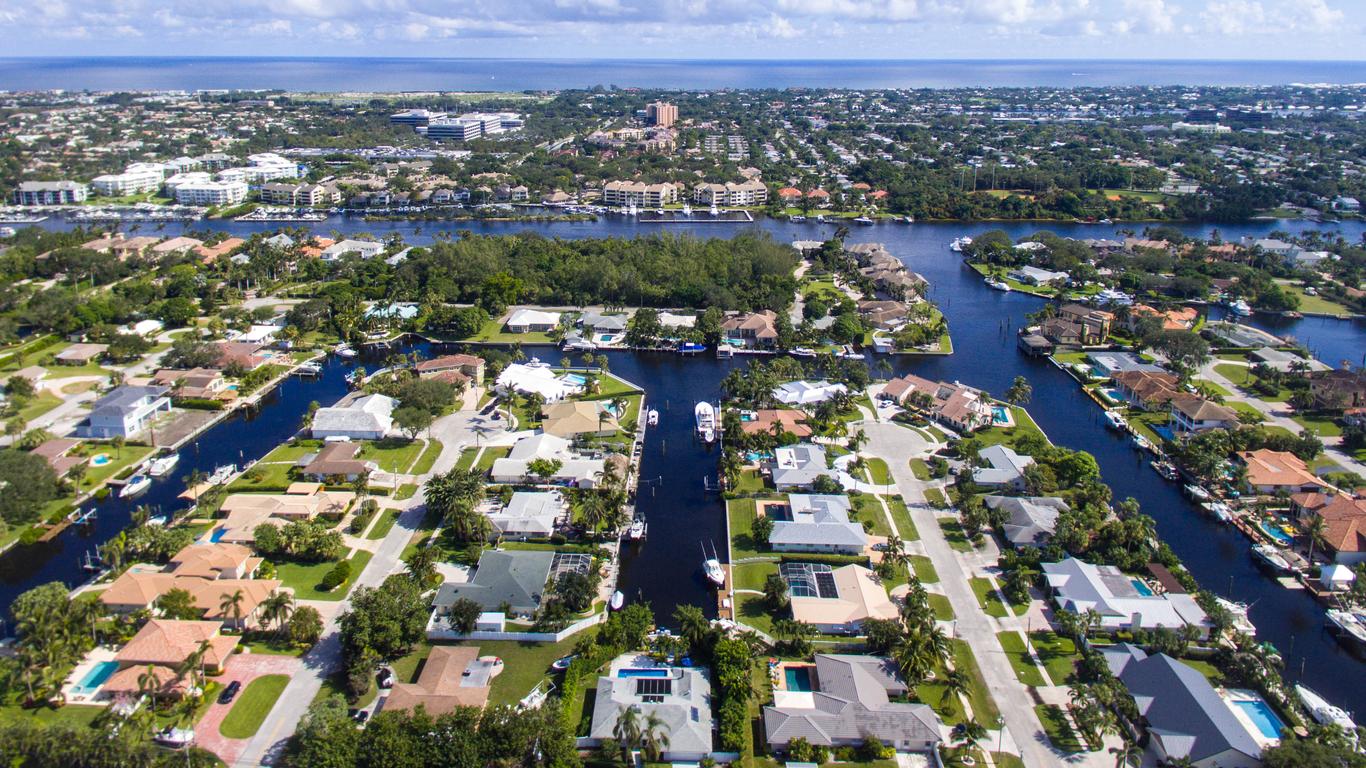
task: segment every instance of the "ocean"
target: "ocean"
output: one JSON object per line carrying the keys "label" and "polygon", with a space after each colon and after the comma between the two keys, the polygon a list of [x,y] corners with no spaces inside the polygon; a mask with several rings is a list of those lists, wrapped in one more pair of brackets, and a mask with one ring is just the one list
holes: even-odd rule
{"label": "ocean", "polygon": [[516,59],[137,57],[0,58],[0,90],[70,89],[115,90],[280,89],[302,91],[510,91],[567,89],[609,85],[690,90],[818,87],[875,88],[1191,86],[1257,86],[1308,83],[1343,84],[1366,83],[1366,62],[1300,61],[974,60],[708,60]]}

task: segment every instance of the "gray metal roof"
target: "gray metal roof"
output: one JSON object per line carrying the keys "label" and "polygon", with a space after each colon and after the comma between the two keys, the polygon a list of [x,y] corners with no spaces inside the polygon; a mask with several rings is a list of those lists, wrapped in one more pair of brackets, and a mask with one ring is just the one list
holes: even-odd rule
{"label": "gray metal roof", "polygon": [[663,730],[669,736],[669,745],[664,754],[692,755],[710,753],[712,749],[712,723],[709,681],[700,669],[672,667],[668,669],[669,693],[657,696],[648,701],[643,698],[638,683],[662,678],[622,677],[601,676],[598,680],[593,716],[589,737],[609,741],[613,739],[613,730],[622,711],[633,706],[638,707],[643,716],[654,715],[664,722]]}
{"label": "gray metal roof", "polygon": [[517,612],[528,612],[539,607],[555,555],[552,551],[492,550],[484,552],[470,582],[442,584],[434,600],[434,605],[440,608],[448,607],[461,597],[473,600],[488,610],[496,610],[506,602]]}
{"label": "gray metal roof", "polygon": [[884,742],[900,746],[905,742],[932,745],[940,740],[940,720],[931,708],[923,704],[895,703],[889,701],[889,695],[905,694],[906,686],[897,676],[894,664],[887,658],[869,656],[816,654],[814,681],[818,690],[811,694],[810,706],[770,706],[763,708],[767,739],[772,746],[781,747],[801,736],[812,744],[827,745],[856,742],[871,734]]}
{"label": "gray metal roof", "polygon": [[776,520],[768,541],[774,545],[799,546],[804,545],[817,546],[863,547],[867,541],[867,535],[860,524],[850,521],[849,514],[851,507],[848,497],[835,495],[807,494],[794,494],[789,497],[789,508],[792,520]]}
{"label": "gray metal roof", "polygon": [[160,397],[170,390],[166,386],[137,386],[127,385],[119,387],[100,398],[92,404],[92,413],[109,410],[122,413],[133,411],[140,407],[145,399],[154,399]]}

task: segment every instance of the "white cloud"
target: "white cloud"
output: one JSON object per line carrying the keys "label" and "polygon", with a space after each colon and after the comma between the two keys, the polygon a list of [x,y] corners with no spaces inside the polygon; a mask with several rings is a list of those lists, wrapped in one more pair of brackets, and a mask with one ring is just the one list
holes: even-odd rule
{"label": "white cloud", "polygon": [[1201,17],[1210,30],[1219,34],[1230,36],[1240,36],[1256,31],[1264,31],[1267,18],[1267,14],[1261,3],[1254,0],[1217,0],[1208,4]]}

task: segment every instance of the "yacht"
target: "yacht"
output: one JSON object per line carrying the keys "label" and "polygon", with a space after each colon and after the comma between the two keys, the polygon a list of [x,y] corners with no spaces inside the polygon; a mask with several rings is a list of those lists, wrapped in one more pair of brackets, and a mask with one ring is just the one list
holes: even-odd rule
{"label": "yacht", "polygon": [[1228,308],[1231,313],[1239,317],[1249,317],[1252,313],[1251,307],[1244,300],[1240,299],[1229,304]]}
{"label": "yacht", "polygon": [[624,596],[621,591],[617,590],[612,595],[609,602],[610,609],[614,611],[620,610],[624,604]]}
{"label": "yacht", "polygon": [[714,439],[714,431],[716,426],[715,411],[712,405],[709,402],[703,401],[696,404],[695,409],[695,417],[697,430],[703,437],[706,442],[712,442]]}
{"label": "yacht", "polygon": [[989,277],[985,280],[985,284],[989,287],[995,290],[1005,292],[1009,292],[1013,289],[1008,284],[1001,280]]}
{"label": "yacht", "polygon": [[853,223],[864,224],[870,224],[870,225],[875,223],[873,219],[869,217],[865,216],[860,216],[853,219]]}
{"label": "yacht", "polygon": [[710,555],[708,555],[706,545],[703,543],[702,548],[704,556],[703,569],[708,580],[718,587],[723,587],[725,583],[725,573],[717,555],[714,546]]}
{"label": "yacht", "polygon": [[794,215],[789,217],[789,221],[796,223],[805,222],[807,218],[803,215]]}
{"label": "yacht", "polygon": [[659,422],[659,412],[655,409],[649,409],[647,413],[647,426],[656,426]]}
{"label": "yacht", "polygon": [[1117,411],[1111,410],[1106,410],[1103,414],[1109,428],[1119,431],[1124,431],[1127,426],[1127,421]]}
{"label": "yacht", "polygon": [[1256,629],[1248,617],[1249,608],[1246,604],[1233,602],[1219,597],[1215,597],[1216,603],[1227,611],[1232,618],[1232,627],[1237,631],[1255,637]]}
{"label": "yacht", "polygon": [[643,519],[638,518],[633,520],[627,532],[628,539],[635,541],[643,540],[646,536],[647,532],[647,525]]}
{"label": "yacht", "polygon": [[1366,623],[1363,623],[1361,615],[1355,612],[1335,609],[1330,609],[1326,613],[1328,619],[1335,631],[1340,633],[1340,637],[1360,646],[1366,646]]}
{"label": "yacht", "polygon": [[343,343],[334,347],[333,352],[340,357],[347,359],[355,358],[358,354],[357,351],[348,344]]}
{"label": "yacht", "polygon": [[1151,449],[1151,443],[1144,437],[1138,434],[1134,434],[1132,439],[1134,444],[1140,449],[1145,451]]}
{"label": "yacht", "polygon": [[1200,505],[1222,522],[1227,523],[1231,522],[1233,518],[1233,514],[1231,509],[1228,505],[1221,502],[1207,502]]}
{"label": "yacht", "polygon": [[949,246],[950,250],[956,253],[961,253],[964,247],[970,245],[972,241],[971,237],[964,236],[956,239],[951,242]]}
{"label": "yacht", "polygon": [[638,207],[634,204],[630,204],[627,209],[626,214],[629,216],[634,217],[638,215]]}
{"label": "yacht", "polygon": [[217,467],[212,474],[208,477],[207,482],[212,485],[220,485],[226,483],[237,471],[236,465],[230,464]]}
{"label": "yacht", "polygon": [[1108,305],[1112,304],[1125,306],[1132,305],[1134,299],[1129,294],[1113,289],[1107,288],[1096,294],[1096,299],[1099,303]]}
{"label": "yacht", "polygon": [[1279,573],[1289,573],[1292,569],[1290,564],[1276,547],[1266,544],[1254,544],[1251,549],[1252,556],[1260,563]]}
{"label": "yacht", "polygon": [[119,494],[120,498],[130,498],[146,491],[151,483],[151,478],[147,475],[139,473],[130,477],[126,483],[121,489]]}
{"label": "yacht", "polygon": [[789,354],[794,357],[805,358],[814,358],[818,355],[815,350],[807,347],[797,347],[790,350]]}
{"label": "yacht", "polygon": [[1355,730],[1356,725],[1350,715],[1344,710],[1337,706],[1333,705],[1324,698],[1312,690],[1302,685],[1295,685],[1295,691],[1301,701],[1314,719],[1318,722],[1325,725],[1335,725],[1349,733]]}
{"label": "yacht", "polygon": [[157,458],[151,461],[148,466],[148,473],[153,477],[161,477],[166,475],[172,471],[178,463],[179,459],[178,453],[175,453]]}
{"label": "yacht", "polygon": [[1183,487],[1184,492],[1190,497],[1198,501],[1205,501],[1209,499],[1210,495],[1208,491],[1202,487],[1194,484],[1188,484]]}

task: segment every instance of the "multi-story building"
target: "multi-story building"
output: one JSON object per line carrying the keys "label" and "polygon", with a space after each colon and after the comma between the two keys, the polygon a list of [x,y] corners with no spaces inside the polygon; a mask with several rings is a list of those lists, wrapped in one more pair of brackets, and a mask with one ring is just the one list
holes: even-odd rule
{"label": "multi-story building", "polygon": [[517,113],[468,113],[455,117],[445,116],[429,120],[426,127],[426,137],[435,140],[454,140],[463,141],[521,129],[525,122]]}
{"label": "multi-story building", "polygon": [[107,196],[121,196],[153,192],[160,188],[165,178],[166,167],[162,164],[156,163],[135,163],[128,166],[123,173],[102,175],[92,179],[91,186],[97,194]]}
{"label": "multi-story building", "polygon": [[71,181],[32,181],[20,183],[13,193],[13,204],[25,206],[75,204],[86,200],[88,196],[88,189],[86,185]]}
{"label": "multi-story building", "polygon": [[415,126],[426,126],[432,121],[446,117],[446,113],[430,111],[421,108],[408,110],[391,115],[390,120],[392,124]]}
{"label": "multi-story building", "polygon": [[693,201],[703,205],[734,206],[749,206],[764,205],[768,199],[768,188],[760,181],[751,179],[740,183],[730,182],[723,184],[700,184],[694,189]]}
{"label": "multi-story building", "polygon": [[196,180],[180,184],[175,188],[175,198],[178,203],[184,205],[236,205],[245,201],[248,191],[248,185],[243,181],[205,180]]}
{"label": "multi-story building", "polygon": [[659,101],[648,104],[646,108],[646,120],[651,125],[666,128],[671,127],[677,120],[678,114],[676,105],[669,103]]}
{"label": "multi-story building", "polygon": [[340,192],[334,188],[318,184],[294,184],[277,182],[262,184],[260,192],[262,202],[299,207],[312,207],[332,204],[340,200]]}
{"label": "multi-story building", "polygon": [[677,201],[678,195],[677,187],[670,183],[649,184],[631,181],[612,181],[604,185],[602,199],[604,204],[611,206],[625,206],[634,205],[638,207],[657,208]]}

